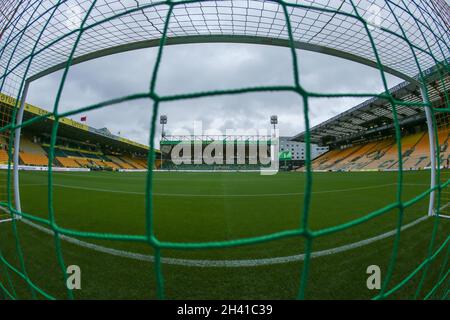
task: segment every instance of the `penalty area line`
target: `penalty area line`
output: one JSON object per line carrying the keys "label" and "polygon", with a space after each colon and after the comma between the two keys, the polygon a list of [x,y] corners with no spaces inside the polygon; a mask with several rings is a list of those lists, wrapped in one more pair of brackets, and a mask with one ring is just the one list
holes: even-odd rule
{"label": "penalty area line", "polygon": [[[188,259],[165,257],[160,258],[163,264],[185,266],[190,267],[213,268],[224,268],[247,267],[263,266],[281,264],[302,261],[306,258],[304,253],[295,255],[269,258],[249,259],[221,260],[199,259]],[[96,251],[120,257],[149,262],[154,262],[154,256],[136,253],[102,246],[64,235],[60,235],[60,239],[75,245]],[[329,249],[317,251],[311,253],[311,258],[321,257],[343,252],[368,245],[375,242],[392,236],[396,234],[397,228],[390,231],[368,239]],[[52,235],[54,234],[53,230],[37,224],[25,218],[19,220],[28,225],[47,234]],[[423,216],[401,227],[401,231],[408,229],[427,219],[429,216]]]}
{"label": "penalty area line", "polygon": [[[153,192],[152,195],[155,196],[180,197],[257,197],[280,196],[295,196],[304,195],[304,192],[282,193],[273,193],[239,194],[195,194],[173,193],[167,193]],[[54,183],[53,186],[62,188],[83,190],[100,192],[119,193],[124,194],[143,195],[147,194],[144,192],[130,191],[98,188],[78,186]],[[397,183],[390,183],[388,184],[384,184],[372,186],[366,186],[342,189],[336,189],[317,191],[312,191],[311,194],[326,194],[333,193],[354,191],[359,190],[366,190],[382,188],[397,185]],[[46,184],[31,184],[27,186],[38,186],[36,185],[46,186]]]}
{"label": "penalty area line", "polygon": [[[199,194],[177,193],[170,193],[152,192],[152,196],[171,197],[244,197],[259,197],[282,196],[295,196],[304,195],[304,192],[278,193],[235,194]],[[55,183],[54,182],[53,187],[82,190],[98,192],[115,193],[138,195],[145,195],[145,192],[121,190],[108,189],[61,184]],[[311,194],[324,194],[344,192],[363,190],[368,190],[388,187],[397,185],[397,183],[388,183],[390,184],[385,184],[339,189],[322,190],[318,191],[312,191]],[[25,184],[20,187],[37,186],[47,186],[47,184]],[[405,186],[418,186],[422,184],[402,184]]]}

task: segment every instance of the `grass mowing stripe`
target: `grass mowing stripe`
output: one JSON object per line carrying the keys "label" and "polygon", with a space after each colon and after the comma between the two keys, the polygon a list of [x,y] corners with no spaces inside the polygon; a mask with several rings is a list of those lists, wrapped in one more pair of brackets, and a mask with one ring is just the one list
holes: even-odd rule
{"label": "grass mowing stripe", "polygon": [[[301,196],[283,197],[269,197],[265,201],[263,197],[217,198],[161,197],[155,196],[157,215],[158,235],[166,241],[201,243],[219,240],[242,239],[289,229],[297,225],[296,210]],[[268,276],[263,280],[267,292],[260,296],[254,295],[261,289],[246,288],[253,291],[246,296],[266,298],[275,296],[287,298],[295,296],[291,291],[288,295],[284,287],[275,291],[271,288],[282,280],[271,275],[282,269],[281,274],[293,276],[297,273],[297,267],[305,261],[305,257],[293,257],[301,260],[289,262],[284,258],[305,253],[305,248],[298,246],[297,239],[268,242],[264,245],[248,246],[231,250],[191,250],[181,253],[167,249],[162,265],[176,280],[189,282],[197,276],[207,282],[216,280],[223,275],[224,279],[213,285],[215,293],[221,291],[222,296],[241,296],[242,288],[230,289],[226,287],[229,273],[240,279],[251,271],[254,278]],[[87,191],[56,187],[52,188],[55,194],[58,224],[72,230],[126,234],[144,234],[144,221],[142,217],[143,206],[141,201],[146,195],[122,195],[118,193]],[[314,229],[319,229],[354,219],[366,214],[370,209],[392,202],[391,194],[396,185],[395,181],[396,173],[363,173],[335,174],[320,175],[313,191],[337,190],[370,186],[376,189],[332,193],[316,194],[312,219]],[[201,178],[187,179],[182,185],[177,181],[181,174],[165,175],[158,176],[165,179],[156,185],[155,192],[206,194],[241,194],[286,193],[303,191],[304,179],[303,175],[295,175],[295,179],[286,179],[281,175],[267,178],[254,175],[209,174]],[[376,260],[379,264],[389,249],[392,237],[352,250],[345,251],[345,246],[378,236],[394,229],[393,220],[388,216],[373,224],[369,223],[341,236],[324,237],[312,250],[314,264],[322,275],[328,272],[328,261],[333,261],[346,270],[353,270],[358,273],[357,265],[365,265]],[[95,248],[91,249],[61,240],[66,246],[70,264],[91,265],[87,257],[95,257],[100,260],[91,263],[94,271],[96,264],[108,265],[114,261],[118,262],[116,272],[121,272],[123,264],[146,270],[153,267],[154,252],[139,244],[128,245],[128,241],[113,242],[103,242],[92,237],[62,232],[66,236],[84,241]],[[42,187],[24,187],[21,192],[27,204],[26,212],[44,215],[47,203],[44,198],[48,191],[47,174],[22,172],[21,184],[42,182]],[[54,182],[77,187],[100,188],[111,190],[143,191],[141,183],[124,179],[128,174],[110,174],[118,180],[98,180],[62,176]],[[422,193],[429,185],[424,181],[430,177],[426,171],[416,175],[407,172],[409,187],[405,187],[408,199]],[[19,222],[31,251],[35,243],[46,243],[51,236]],[[170,294],[174,298],[180,298],[184,296],[215,297],[210,291],[196,295],[196,287],[186,283],[179,286],[184,290],[179,294]],[[417,206],[408,206],[408,220],[403,225],[423,216],[428,206],[422,202]],[[316,252],[325,251],[343,246],[344,252],[316,259]],[[417,231],[428,227],[430,219],[406,231],[406,237],[413,238]],[[138,296],[132,285],[128,289],[124,283],[122,296],[145,297],[146,288]],[[84,293],[78,297],[106,297],[101,289],[104,285],[99,281],[95,285],[95,295]],[[416,267],[416,253],[407,253],[411,264],[408,268]],[[360,291],[352,293],[352,297],[371,297],[360,287]],[[225,234],[224,217],[230,219],[229,236]],[[359,281],[358,276],[349,273],[345,278],[350,282]],[[321,284],[310,288],[315,295],[321,293]],[[225,259],[238,265],[221,267]],[[41,259],[40,244],[33,253]],[[347,262],[350,256],[357,256],[358,262]],[[403,277],[409,270],[401,268],[398,273]],[[131,258],[122,257],[122,253],[133,254]],[[285,201],[280,210],[280,199]],[[335,285],[336,290],[347,290]],[[40,226],[49,227],[31,219]],[[186,260],[191,261],[189,266],[184,265]],[[283,258],[279,262],[270,258]],[[174,278],[167,284],[172,287]],[[217,260],[218,266],[210,266]],[[378,188],[387,184],[392,186]],[[35,265],[35,272],[40,272]],[[3,227],[8,228],[7,222]]]}

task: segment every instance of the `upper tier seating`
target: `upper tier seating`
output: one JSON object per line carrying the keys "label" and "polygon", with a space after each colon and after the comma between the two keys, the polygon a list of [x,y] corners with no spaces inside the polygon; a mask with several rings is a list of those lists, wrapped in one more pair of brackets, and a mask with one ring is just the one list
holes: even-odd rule
{"label": "upper tier seating", "polygon": [[47,166],[48,164],[48,160],[47,155],[43,148],[39,144],[32,142],[27,136],[22,136],[20,142],[20,148],[19,157],[22,162],[26,165]]}
{"label": "upper tier seating", "polygon": [[25,153],[46,156],[47,154],[43,148],[39,144],[32,142],[32,140],[27,137],[22,135],[20,141],[20,151]]}

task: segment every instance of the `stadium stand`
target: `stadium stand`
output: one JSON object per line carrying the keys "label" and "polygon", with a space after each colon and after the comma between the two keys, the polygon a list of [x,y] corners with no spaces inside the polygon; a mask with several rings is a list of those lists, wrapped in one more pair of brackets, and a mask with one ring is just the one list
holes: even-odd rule
{"label": "stadium stand", "polygon": [[413,151],[407,160],[403,163],[404,168],[409,168],[424,167],[429,166],[430,162],[429,157],[429,137],[428,133],[425,133],[415,146]]}
{"label": "stadium stand", "polygon": [[[141,159],[136,159],[141,166],[146,169],[147,167],[147,160]],[[155,162],[155,167],[158,169],[160,169],[163,163],[163,161],[159,159],[156,159]]]}
{"label": "stadium stand", "polygon": [[[51,142],[54,143],[53,154],[54,158],[53,166],[57,167],[76,168],[85,167],[97,170],[102,169],[113,170],[127,169],[134,170],[146,168],[146,159],[148,155],[148,146],[130,140],[113,134],[105,128],[100,130],[68,118],[59,118],[60,123],[56,140],[52,142],[51,137],[52,127],[54,119],[48,118],[44,122],[31,124],[22,128],[19,155],[19,164],[29,166],[47,166]],[[0,92],[0,122],[9,123],[15,106],[15,99]],[[6,131],[0,134],[0,164],[8,164],[9,135]],[[38,116],[45,115],[48,111],[27,103],[23,116],[24,122]],[[117,156],[114,160],[109,158],[107,154],[113,154]],[[154,152],[159,154],[159,150]]]}
{"label": "stadium stand", "polygon": [[92,163],[92,164],[102,168],[120,169],[124,169],[112,161],[108,161],[103,159],[85,159],[88,161]]}
{"label": "stadium stand", "polygon": [[20,151],[25,153],[29,153],[33,154],[46,156],[46,153],[42,146],[37,143],[33,142],[32,142],[30,138],[26,136],[22,136],[21,139],[20,147]]}
{"label": "stadium stand", "polygon": [[341,150],[341,152],[336,155],[334,161],[333,166],[338,166],[343,164],[345,165],[348,161],[350,157],[354,156],[355,153],[363,147],[360,145],[356,146],[353,146],[346,149]]}
{"label": "stadium stand", "polygon": [[393,153],[388,151],[391,151],[395,146],[395,142],[393,138],[394,137],[388,137],[381,141],[380,141],[375,150],[368,154],[367,156],[373,160],[371,161],[361,168],[362,169],[375,169],[382,165],[385,160],[386,160],[384,155],[389,154]]}
{"label": "stadium stand", "polygon": [[[127,155],[120,157],[121,160],[128,163],[137,169],[145,169],[147,168],[146,164],[146,160],[133,158]],[[160,160],[156,160],[154,161],[159,163]],[[157,163],[155,163],[156,168],[157,167],[158,167]],[[143,163],[144,161],[144,165]]]}
{"label": "stadium stand", "polygon": [[39,144],[32,141],[25,135],[21,137],[21,141],[19,153],[19,157],[23,165],[47,166],[49,161],[46,153],[42,147]]}
{"label": "stadium stand", "polygon": [[0,164],[7,164],[8,162],[9,157],[7,152],[4,150],[0,150]]}
{"label": "stadium stand", "polygon": [[363,146],[359,145],[358,146],[354,146],[343,149],[338,150],[329,156],[325,162],[320,163],[318,167],[316,168],[319,170],[326,170],[330,168],[334,168],[341,167],[347,165],[347,160],[353,156],[358,150],[362,148],[362,147]]}
{"label": "stadium stand", "polygon": [[25,153],[21,152],[19,155],[20,159],[25,165],[46,166],[48,165],[48,160],[47,156],[29,153]]}
{"label": "stadium stand", "polygon": [[[134,158],[133,161],[137,164],[143,168],[147,168],[147,159]],[[160,167],[159,166],[161,162],[161,160],[159,159],[155,159],[155,163],[156,167]]]}
{"label": "stadium stand", "polygon": [[60,164],[61,166],[69,168],[77,168],[81,167],[79,163],[73,159],[72,158],[62,157],[56,157],[56,159]]}
{"label": "stadium stand", "polygon": [[[402,147],[402,151],[403,169],[412,169],[416,167],[415,158],[414,154],[415,148],[425,135],[425,132],[421,132],[403,137],[401,141]],[[389,161],[394,163],[387,168],[389,169],[397,169],[399,165],[398,158],[398,148],[396,144],[395,146],[393,155],[391,152],[389,155],[390,156]],[[408,161],[411,159],[413,161]]]}
{"label": "stadium stand", "polygon": [[441,147],[441,152],[445,152],[448,153],[448,145],[450,133],[450,128],[443,128],[439,131],[438,136],[438,140]]}
{"label": "stadium stand", "polygon": [[362,168],[371,162],[374,158],[368,157],[379,151],[378,147],[381,143],[378,141],[365,144],[358,150],[353,154],[347,163],[342,163],[339,169],[344,170],[357,170]]}
{"label": "stadium stand", "polygon": [[63,152],[65,156],[70,157],[70,156],[75,157],[83,157],[83,155],[77,151],[70,150],[64,149],[66,150],[62,151]]}
{"label": "stadium stand", "polygon": [[127,164],[132,167],[132,168],[137,169],[137,166],[136,166],[131,158],[131,157],[124,155],[126,156],[122,156],[118,157],[123,163]]}
{"label": "stadium stand", "polygon": [[[383,170],[398,169],[398,147],[395,140],[392,136],[380,141],[374,141],[358,146],[349,147],[343,150],[333,150],[326,153],[314,160],[312,166],[313,170]],[[420,132],[403,136],[401,140],[402,148],[403,170],[422,169],[430,166],[429,149],[429,137],[427,132]],[[444,127],[438,129],[438,137],[440,148],[441,161],[449,159],[450,153],[449,143],[450,131],[450,127]]]}
{"label": "stadium stand", "polygon": [[108,167],[112,168],[113,169],[120,169],[122,168],[115,163],[111,161],[104,161],[104,164]]}
{"label": "stadium stand", "polygon": [[330,165],[331,161],[340,151],[341,150],[332,150],[328,152],[317,158],[312,164],[312,169],[315,170],[323,170]]}
{"label": "stadium stand", "polygon": [[[431,164],[427,119],[425,109],[417,103],[422,102],[421,95],[421,88],[417,83],[405,81],[389,89],[390,94],[399,100],[403,100],[404,104],[397,104],[395,110],[389,100],[382,97],[373,97],[323,122],[316,125],[309,130],[309,142],[328,148],[330,150],[312,161],[312,170],[396,170],[399,166],[398,160],[399,152],[395,137],[397,128],[401,129],[402,135],[401,144],[402,166],[404,170],[410,170],[430,168]],[[442,166],[450,167],[449,152],[450,116],[448,112],[444,112],[448,106],[444,98],[448,93],[448,88],[450,84],[450,75],[445,72],[441,80],[437,67],[433,67],[428,70],[427,87],[430,102],[435,110],[443,109],[443,112],[434,112],[434,122],[440,146],[439,151]],[[294,141],[301,142],[306,142],[306,130],[290,138]],[[396,113],[397,127],[394,120],[394,112]],[[304,171],[306,167],[301,167],[298,171]]]}
{"label": "stadium stand", "polygon": [[124,169],[137,169],[128,163],[123,161],[123,160],[116,156],[110,155],[108,155],[108,157],[110,160],[121,168]]}
{"label": "stadium stand", "polygon": [[[57,165],[70,168],[87,167],[96,166],[96,167],[116,169],[147,169],[141,164],[141,160],[133,159],[130,155],[118,156],[106,156],[97,151],[76,150],[61,146],[56,146],[54,153],[57,161]],[[44,146],[44,150],[49,151],[48,146]]]}
{"label": "stadium stand", "polygon": [[87,159],[79,157],[72,157],[69,159],[72,159],[78,163],[81,167],[88,167],[92,166],[92,163]]}
{"label": "stadium stand", "polygon": [[103,160],[94,159],[90,159],[90,162],[94,165],[101,167],[104,167],[105,165],[103,161]]}

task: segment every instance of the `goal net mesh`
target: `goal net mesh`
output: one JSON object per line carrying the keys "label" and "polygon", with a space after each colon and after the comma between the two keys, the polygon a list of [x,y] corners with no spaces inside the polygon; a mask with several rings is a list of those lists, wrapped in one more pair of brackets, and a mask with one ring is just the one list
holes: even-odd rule
{"label": "goal net mesh", "polygon": [[[311,248],[315,239],[340,232],[378,217],[396,209],[398,222],[387,272],[381,290],[372,298],[381,299],[389,297],[416,277],[420,278],[416,290],[416,296],[420,295],[431,264],[438,255],[446,256],[440,266],[439,278],[430,291],[423,294],[424,298],[436,298],[435,293],[448,282],[448,257],[450,236],[446,235],[444,243],[436,243],[440,210],[445,204],[442,195],[450,182],[448,176],[442,175],[440,158],[433,154],[437,162],[437,184],[415,198],[407,200],[402,198],[403,184],[401,133],[397,110],[402,107],[419,107],[430,110],[432,116],[436,149],[440,148],[437,133],[437,120],[439,116],[450,112],[449,101],[445,80],[449,73],[449,32],[450,10],[445,0],[362,1],[358,0],[330,1],[116,1],[64,1],[10,1],[0,3],[0,92],[16,98],[12,116],[1,126],[0,135],[6,137],[8,157],[7,172],[2,181],[1,207],[12,217],[16,215],[47,226],[53,230],[57,258],[65,281],[67,276],[60,236],[140,242],[153,247],[158,298],[166,298],[161,251],[165,249],[185,250],[232,247],[273,241],[290,237],[302,237],[306,244],[297,298],[304,299],[311,267]],[[303,100],[306,150],[306,182],[299,228],[245,239],[200,243],[168,242],[157,239],[153,227],[154,215],[152,203],[153,171],[147,170],[146,202],[146,233],[142,235],[132,234],[107,234],[66,229],[56,224],[53,205],[52,170],[59,119],[133,100],[146,99],[153,104],[150,134],[150,150],[154,150],[155,131],[160,103],[205,97],[235,95],[259,92],[289,92],[297,94]],[[309,221],[313,177],[311,165],[309,105],[311,98],[346,98],[370,98],[377,97],[387,100],[391,104],[399,160],[398,171],[397,200],[391,204],[345,224],[319,230],[312,230]],[[291,51],[293,83],[285,86],[260,86],[162,96],[157,90],[158,74],[166,44],[207,42],[209,38],[218,41],[257,43],[284,45]],[[158,53],[147,90],[65,112],[59,110],[61,94],[71,65],[82,62],[83,58],[94,52],[106,53],[109,48],[129,45],[130,49],[148,46],[156,46]],[[45,219],[19,210],[14,202],[13,181],[13,145],[15,130],[49,118],[54,119],[49,150],[48,179],[49,216]],[[369,64],[377,68],[384,87],[383,93],[325,93],[308,91],[303,87],[296,52],[297,48],[318,51],[322,48],[329,48],[328,53],[338,53],[343,57]],[[390,283],[397,259],[404,210],[419,201],[428,198],[432,192],[436,195],[434,227],[429,237],[429,249],[426,259],[417,262],[417,267],[399,283]],[[54,70],[63,70],[52,111],[17,124],[16,119],[26,81],[38,78]],[[0,294],[7,298],[17,298],[14,289],[14,279],[22,279],[33,293],[34,297],[55,298],[28,276],[17,227],[20,222],[13,219],[9,223],[13,230],[20,267],[16,267],[0,252],[1,273]],[[423,100],[405,101],[394,96],[387,86],[386,72],[418,82],[423,89]],[[438,91],[442,104],[439,108],[429,99]],[[427,81],[431,73],[438,75],[433,88]],[[149,152],[148,168],[153,168],[155,152]],[[67,297],[73,299],[73,293],[68,288]]]}

